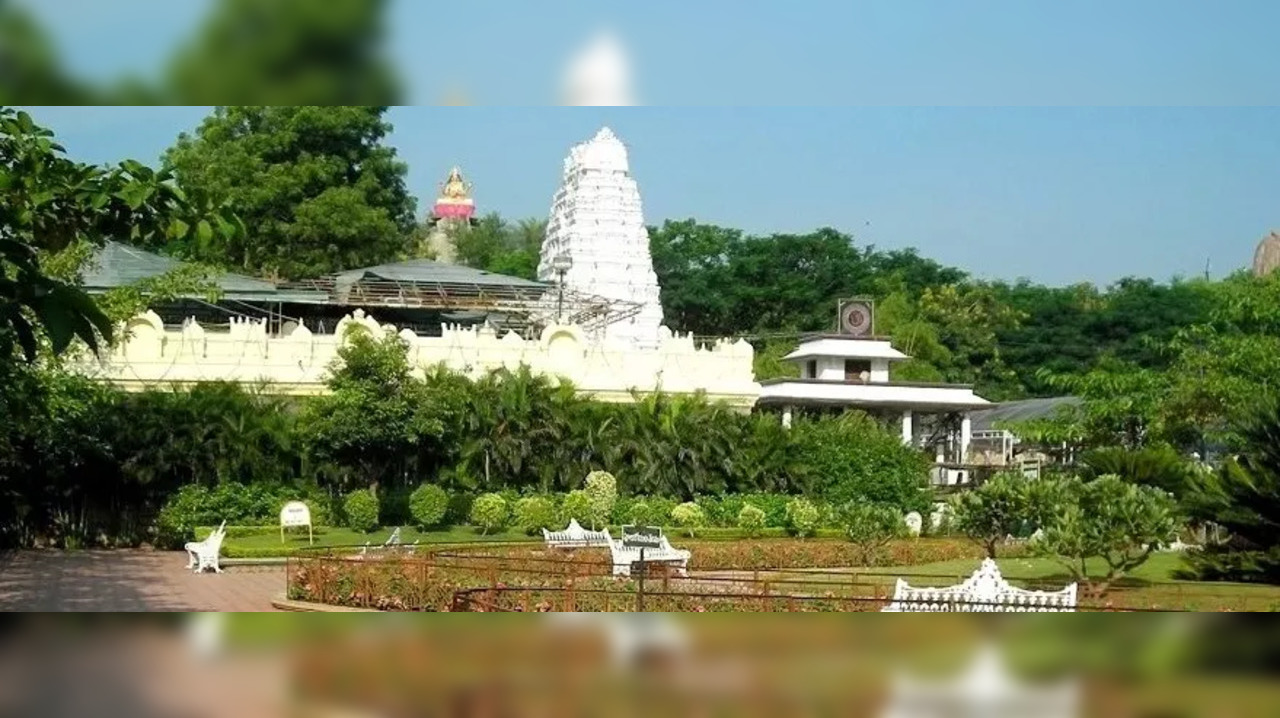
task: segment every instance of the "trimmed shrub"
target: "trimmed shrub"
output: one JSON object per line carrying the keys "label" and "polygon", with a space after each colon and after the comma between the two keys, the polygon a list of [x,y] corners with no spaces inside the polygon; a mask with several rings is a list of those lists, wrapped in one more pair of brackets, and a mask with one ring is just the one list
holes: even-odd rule
{"label": "trimmed shrub", "polygon": [[606,525],[617,500],[617,482],[613,475],[604,471],[593,471],[586,477],[584,489],[590,503],[590,523],[593,530]]}
{"label": "trimmed shrub", "polygon": [[515,525],[526,534],[531,536],[536,535],[543,529],[554,530],[557,517],[553,500],[543,496],[531,496],[517,500],[514,505],[514,517]]}
{"label": "trimmed shrub", "polygon": [[787,506],[793,497],[785,494],[767,493],[749,493],[741,495],[744,504],[749,504],[758,508],[766,513],[766,527],[787,528]]}
{"label": "trimmed shrub", "polygon": [[318,527],[332,524],[331,498],[315,487],[224,482],[212,487],[196,484],[184,485],[165,502],[157,516],[155,544],[158,548],[177,549],[187,542],[195,539],[194,530],[201,526],[216,526],[225,521],[230,525],[251,526],[256,525],[273,526],[277,524],[281,508],[289,501],[302,500],[310,509],[313,525]]}
{"label": "trimmed shrub", "polygon": [[704,511],[695,502],[685,502],[672,509],[671,518],[675,525],[685,528],[690,538],[694,537],[696,529],[706,525],[706,517]]}
{"label": "trimmed shrub", "polygon": [[[624,523],[635,525],[653,525],[655,517],[653,508],[646,502],[641,499],[631,503]],[[663,522],[658,521],[659,524]]]}
{"label": "trimmed shrub", "polygon": [[481,528],[484,535],[490,531],[500,529],[505,526],[509,516],[508,502],[499,494],[495,493],[489,493],[478,496],[472,504],[470,518],[473,524]]}
{"label": "trimmed shrub", "polygon": [[764,511],[754,506],[748,504],[743,506],[738,514],[737,521],[738,527],[750,538],[757,538],[765,527],[766,515]]}
{"label": "trimmed shrub", "polygon": [[786,523],[792,534],[799,537],[806,537],[813,536],[818,527],[820,516],[818,509],[814,504],[806,499],[797,497],[791,500],[786,506]]}
{"label": "trimmed shrub", "polygon": [[466,492],[456,492],[449,495],[448,508],[444,519],[446,524],[455,526],[467,524],[470,519],[471,506],[475,499],[475,494]]}
{"label": "trimmed shrub", "polygon": [[437,527],[443,522],[449,506],[449,497],[446,491],[438,485],[424,483],[414,490],[409,499],[409,511],[416,525],[422,529]]}
{"label": "trimmed shrub", "polygon": [[347,495],[343,503],[347,526],[361,533],[370,533],[379,526],[379,501],[370,490],[356,490]]}
{"label": "trimmed shrub", "polygon": [[846,538],[857,547],[858,566],[874,566],[879,564],[884,549],[891,540],[905,536],[907,532],[903,517],[895,507],[883,505],[850,503],[841,509],[841,522]]}
{"label": "trimmed shrub", "polygon": [[565,495],[560,508],[560,518],[562,523],[566,524],[571,520],[576,520],[582,524],[590,523],[592,511],[590,498],[584,490],[574,490]]}

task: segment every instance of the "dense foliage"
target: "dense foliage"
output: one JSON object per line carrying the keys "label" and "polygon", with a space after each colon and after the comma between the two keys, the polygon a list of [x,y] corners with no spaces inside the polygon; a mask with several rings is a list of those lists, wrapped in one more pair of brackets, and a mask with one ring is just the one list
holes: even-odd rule
{"label": "dense foliage", "polygon": [[413,230],[415,202],[404,183],[407,167],[383,141],[392,128],[383,118],[386,107],[293,107],[220,106],[192,135],[182,135],[164,159],[184,187],[226,201],[244,222],[248,231],[243,241],[223,241],[215,237],[170,244],[166,249],[180,256],[230,266],[239,271],[290,279],[319,276],[344,269],[379,264],[400,257]]}
{"label": "dense foliage", "polygon": [[383,41],[383,25],[389,3],[384,0],[274,0],[268,4],[250,0],[219,0],[205,4],[207,13],[193,34],[169,43],[178,49],[165,59],[160,72],[137,76],[93,79],[74,75],[66,66],[57,43],[25,3],[0,3],[0,46],[4,47],[6,72],[0,73],[0,93],[10,102],[65,105],[150,104],[201,105],[232,101],[249,102],[345,104],[370,102],[394,103],[399,96],[398,81],[388,61],[379,50]]}
{"label": "dense foliage", "polygon": [[1280,583],[1280,403],[1259,412],[1240,428],[1246,449],[1239,458],[1228,462],[1216,473],[1199,473],[1192,482],[1187,501],[1195,518],[1213,523],[1227,531],[1223,538],[1190,555],[1193,573],[1200,579]]}
{"label": "dense foliage", "polygon": [[215,236],[232,238],[240,236],[238,223],[174,185],[168,172],[156,172],[136,161],[126,161],[113,168],[80,164],[69,159],[50,131],[38,125],[27,113],[0,107],[0,362],[8,361],[17,348],[31,361],[43,341],[57,355],[78,338],[91,348],[98,347],[98,337],[111,340],[112,326],[102,310],[66,276],[58,276],[59,256],[114,241],[142,244],[204,240]]}
{"label": "dense foliage", "polygon": [[[1116,581],[1147,561],[1156,550],[1174,539],[1180,526],[1180,518],[1175,501],[1168,493],[1151,487],[1134,484],[1113,476],[1104,476],[1088,482],[1073,478],[1056,482],[1052,504],[1054,508],[1043,527],[1043,535],[1032,543],[1036,552],[1055,560],[1094,595],[1101,595]],[[1090,561],[1101,563],[1101,570],[1091,567]]]}

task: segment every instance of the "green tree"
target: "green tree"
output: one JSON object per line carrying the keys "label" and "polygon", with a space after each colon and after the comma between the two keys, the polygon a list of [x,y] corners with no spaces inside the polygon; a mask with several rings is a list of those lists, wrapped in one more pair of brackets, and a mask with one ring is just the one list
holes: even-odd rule
{"label": "green tree", "polygon": [[1241,422],[1240,433],[1244,443],[1243,453],[1238,459],[1229,461],[1216,473],[1200,473],[1195,476],[1186,500],[1194,518],[1216,524],[1225,532],[1225,538],[1187,556],[1193,572],[1200,580],[1227,580],[1280,584],[1280,403],[1274,403]]}
{"label": "green tree", "polygon": [[180,256],[226,266],[272,278],[300,279],[394,260],[404,252],[414,227],[414,202],[405,185],[407,167],[384,141],[392,126],[383,119],[386,107],[265,107],[231,106],[217,108],[192,135],[182,134],[163,159],[184,187],[227,201],[245,222],[247,234],[230,242],[214,236],[170,245],[170,249]]}
{"label": "green tree", "polygon": [[42,332],[54,354],[62,353],[76,337],[96,349],[99,337],[110,340],[113,331],[109,319],[84,293],[66,280],[52,277],[41,259],[79,245],[98,246],[109,240],[145,245],[159,241],[189,241],[194,237],[239,237],[237,223],[194,200],[172,183],[168,173],[154,171],[135,161],[127,160],[110,169],[70,161],[50,131],[36,124],[29,114],[0,107],[0,361],[7,361],[18,348],[31,360],[36,356]]}
{"label": "green tree", "polygon": [[[1145,563],[1159,546],[1173,539],[1179,527],[1179,516],[1174,499],[1166,492],[1151,487],[1132,484],[1113,476],[1104,476],[1087,483],[1075,478],[1061,481],[1057,506],[1043,530],[1043,535],[1034,545],[1037,552],[1053,559],[1069,571],[1075,580],[1084,584],[1092,595],[1101,596],[1119,579]],[[1090,568],[1091,559],[1105,566],[1100,576]]]}
{"label": "green tree", "polygon": [[411,376],[406,346],[401,338],[393,334],[377,339],[365,327],[351,326],[346,331],[344,343],[331,370],[330,394],[312,399],[306,406],[302,417],[303,429],[312,454],[344,468],[346,480],[376,492],[381,483],[407,473],[424,442],[444,434],[444,425],[425,402],[422,383]]}
{"label": "green tree", "polygon": [[328,0],[320,4],[311,0],[220,0],[193,39],[171,60],[164,93],[181,104],[212,104],[234,98],[243,102],[266,102],[291,105],[309,103],[341,105],[367,103],[394,104],[399,99],[398,82],[389,60],[381,54],[386,0]]}
{"label": "green tree", "polygon": [[9,2],[0,2],[0,96],[5,102],[41,105],[69,105],[94,104],[91,92],[79,82],[72,78],[64,66],[53,40],[26,9]]}
{"label": "green tree", "polygon": [[1018,473],[1001,473],[974,489],[960,494],[952,500],[951,524],[954,529],[983,546],[989,558],[997,558],[997,548],[1010,536],[1024,538],[1038,529],[1043,529],[1056,509],[1058,501],[1056,482],[1045,480],[1030,480]]}
{"label": "green tree", "polygon": [[858,566],[874,566],[879,563],[885,547],[894,539],[904,537],[907,531],[903,516],[896,508],[879,504],[859,503],[848,503],[840,509],[840,522],[846,538],[857,547]]}
{"label": "green tree", "polygon": [[902,511],[926,511],[929,503],[926,490],[927,464],[923,454],[903,445],[899,437],[890,434],[864,414],[854,412],[839,416],[814,419],[797,419],[792,428],[797,454],[801,457],[800,480],[811,493],[836,505],[853,502],[891,505]]}

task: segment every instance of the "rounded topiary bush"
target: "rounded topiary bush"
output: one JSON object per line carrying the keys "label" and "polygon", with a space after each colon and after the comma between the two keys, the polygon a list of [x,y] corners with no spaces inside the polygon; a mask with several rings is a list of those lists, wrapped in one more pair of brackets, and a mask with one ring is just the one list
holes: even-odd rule
{"label": "rounded topiary bush", "polygon": [[449,507],[449,497],[446,491],[438,485],[424,483],[414,490],[409,499],[409,512],[417,526],[422,529],[437,527],[442,523]]}
{"label": "rounded topiary bush", "polygon": [[656,523],[661,523],[660,521],[654,522],[654,510],[647,501],[639,500],[631,503],[626,516],[626,521],[633,525],[650,525]]}
{"label": "rounded topiary bush", "polygon": [[672,520],[676,525],[685,529],[690,537],[694,536],[696,529],[706,525],[706,514],[696,503],[687,502],[678,505],[672,509],[671,516]]}
{"label": "rounded topiary bush", "polygon": [[470,518],[473,524],[481,528],[484,534],[494,530],[499,530],[505,526],[509,516],[509,510],[507,502],[499,493],[489,493],[477,497],[471,506]]}
{"label": "rounded topiary bush", "polygon": [[617,500],[617,482],[613,475],[604,471],[592,471],[585,479],[585,492],[588,498],[590,506],[590,518],[591,528],[595,529],[606,524]]}
{"label": "rounded topiary bush", "polygon": [[561,522],[566,524],[571,520],[576,520],[581,524],[590,523],[592,510],[590,498],[584,490],[575,490],[569,492],[563,499],[560,509],[560,516]]}
{"label": "rounded topiary bush", "polygon": [[348,526],[354,530],[364,533],[370,533],[379,526],[379,502],[371,490],[357,490],[348,494],[344,501],[344,511]]}
{"label": "rounded topiary bush", "polygon": [[751,538],[757,538],[765,527],[766,515],[764,511],[752,505],[748,504],[742,507],[737,516],[737,527],[743,531],[745,535]]}
{"label": "rounded topiary bush", "polygon": [[813,503],[803,498],[795,498],[788,502],[786,512],[787,526],[794,535],[802,537],[813,536],[816,532],[820,518],[820,513]]}
{"label": "rounded topiary bush", "polygon": [[526,534],[531,536],[536,535],[544,529],[555,529],[556,517],[555,505],[549,498],[541,496],[532,496],[519,499],[514,506],[514,521],[516,526]]}

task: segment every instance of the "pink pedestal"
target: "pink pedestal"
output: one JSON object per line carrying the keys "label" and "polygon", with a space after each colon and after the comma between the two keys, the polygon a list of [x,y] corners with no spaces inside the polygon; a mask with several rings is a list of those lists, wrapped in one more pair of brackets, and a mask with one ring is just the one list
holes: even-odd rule
{"label": "pink pedestal", "polygon": [[475,211],[474,205],[437,203],[433,209],[433,215],[438,218],[445,219],[468,219],[472,217]]}

